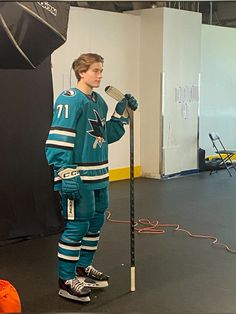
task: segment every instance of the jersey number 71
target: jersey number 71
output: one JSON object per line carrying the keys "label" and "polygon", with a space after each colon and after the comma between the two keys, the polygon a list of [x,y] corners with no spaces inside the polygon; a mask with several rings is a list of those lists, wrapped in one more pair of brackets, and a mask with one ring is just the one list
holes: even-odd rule
{"label": "jersey number 71", "polygon": [[58,106],[57,104],[58,115],[57,113],[58,120],[63,114],[64,116],[64,118],[67,119],[68,117],[69,110],[68,109],[68,104],[60,104]]}

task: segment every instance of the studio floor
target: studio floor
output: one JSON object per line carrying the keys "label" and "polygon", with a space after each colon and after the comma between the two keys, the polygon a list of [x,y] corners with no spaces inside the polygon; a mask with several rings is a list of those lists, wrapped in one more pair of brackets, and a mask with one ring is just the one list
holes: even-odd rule
{"label": "studio floor", "polygon": [[[100,244],[94,264],[95,267],[104,271],[110,275],[110,286],[106,289],[92,291],[91,302],[87,304],[82,304],[66,300],[58,296],[57,291],[56,251],[59,234],[20,242],[0,247],[0,277],[11,282],[17,289],[21,299],[23,313],[60,313],[64,312],[69,313],[150,313],[173,314],[223,314],[236,313],[236,254],[228,252],[223,247],[213,245],[212,240],[200,238],[192,238],[186,232],[176,231],[173,227],[166,228],[163,234],[135,234],[136,275],[136,292],[130,292],[130,239],[128,223],[115,223],[107,221],[103,230]],[[135,180],[135,220],[146,218],[152,221],[158,220],[160,224],[179,224],[181,228],[188,230],[193,234],[207,235],[217,237],[219,242],[225,244],[236,252],[236,172],[231,178],[224,169],[210,176],[208,172],[161,181],[157,180],[140,178]],[[112,214],[111,219],[129,220],[129,181],[111,182],[110,191],[110,209]]]}

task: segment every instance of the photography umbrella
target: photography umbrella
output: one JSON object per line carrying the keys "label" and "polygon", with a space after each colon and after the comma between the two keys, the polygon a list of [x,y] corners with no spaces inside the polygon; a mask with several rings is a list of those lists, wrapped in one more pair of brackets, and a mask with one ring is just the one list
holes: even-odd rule
{"label": "photography umbrella", "polygon": [[0,69],[34,69],[47,57],[56,49],[62,45],[66,40],[69,12],[70,7],[69,2],[0,2]]}

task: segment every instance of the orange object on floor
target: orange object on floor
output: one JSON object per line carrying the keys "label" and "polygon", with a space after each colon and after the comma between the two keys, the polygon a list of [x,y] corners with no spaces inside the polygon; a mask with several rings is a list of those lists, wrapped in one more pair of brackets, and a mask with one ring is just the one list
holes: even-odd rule
{"label": "orange object on floor", "polygon": [[13,285],[9,282],[5,280],[1,280],[0,278],[0,313],[21,313],[21,304],[19,296],[16,290]]}

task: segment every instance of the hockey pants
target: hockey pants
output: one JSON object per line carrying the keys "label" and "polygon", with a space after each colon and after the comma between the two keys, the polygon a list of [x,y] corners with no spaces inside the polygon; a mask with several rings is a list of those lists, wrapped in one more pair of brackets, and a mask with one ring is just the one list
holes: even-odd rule
{"label": "hockey pants", "polygon": [[80,190],[80,200],[70,200],[64,195],[62,195],[61,201],[63,213],[65,220],[65,227],[58,244],[58,257],[59,277],[65,280],[74,278],[76,274],[76,267],[86,267],[91,265],[97,248],[100,235],[100,231],[105,219],[105,211],[108,209],[109,199],[108,187],[97,190]]}

